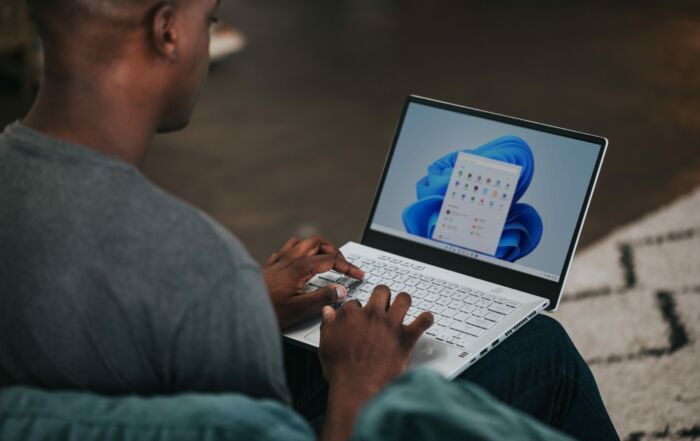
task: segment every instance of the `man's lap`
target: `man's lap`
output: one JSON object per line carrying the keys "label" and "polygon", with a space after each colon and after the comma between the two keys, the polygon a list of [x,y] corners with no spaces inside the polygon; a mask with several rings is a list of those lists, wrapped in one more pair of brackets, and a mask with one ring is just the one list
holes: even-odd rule
{"label": "man's lap", "polygon": [[[583,438],[587,433],[577,431],[582,430],[583,418],[595,419],[598,424],[591,425],[599,436],[601,430],[615,439],[614,430],[600,398],[595,380],[562,326],[550,317],[541,315],[536,317],[458,377],[458,379],[472,382],[484,388],[499,400],[531,415],[543,422],[559,427]],[[328,391],[316,353],[286,344],[285,349],[285,362],[289,385],[296,409],[310,421],[317,419],[325,413],[326,400]],[[568,399],[567,406],[561,406],[561,398]]]}

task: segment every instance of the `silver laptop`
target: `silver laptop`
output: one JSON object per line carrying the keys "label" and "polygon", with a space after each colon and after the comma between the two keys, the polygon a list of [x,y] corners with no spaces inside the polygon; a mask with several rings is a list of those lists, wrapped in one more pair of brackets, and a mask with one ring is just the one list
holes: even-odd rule
{"label": "silver laptop", "polygon": [[[321,274],[309,281],[308,291],[332,283],[346,285],[350,298],[365,304],[377,284],[390,286],[393,296],[402,291],[409,293],[413,300],[406,323],[424,311],[432,311],[436,322],[417,343],[410,366],[429,367],[451,380],[543,310],[554,310],[558,307],[566,277],[607,145],[604,138],[415,96],[407,97],[361,242],[347,242],[341,249],[347,259],[367,272],[363,281],[332,272]],[[311,348],[319,348],[320,317],[313,317],[284,331],[286,340]]]}

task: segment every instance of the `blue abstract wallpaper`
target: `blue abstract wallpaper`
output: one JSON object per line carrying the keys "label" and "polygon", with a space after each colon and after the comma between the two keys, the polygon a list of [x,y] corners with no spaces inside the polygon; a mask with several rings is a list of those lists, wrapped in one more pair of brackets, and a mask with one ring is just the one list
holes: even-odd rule
{"label": "blue abstract wallpaper", "polygon": [[402,218],[405,230],[411,234],[431,239],[434,231],[445,195],[459,151],[520,166],[521,174],[517,183],[513,199],[497,249],[495,257],[511,262],[515,261],[531,253],[539,244],[543,234],[543,223],[540,215],[533,206],[519,201],[527,191],[535,172],[535,159],[531,148],[524,140],[516,136],[502,136],[472,150],[457,150],[437,159],[428,166],[426,175],[415,184],[417,200],[403,209]]}

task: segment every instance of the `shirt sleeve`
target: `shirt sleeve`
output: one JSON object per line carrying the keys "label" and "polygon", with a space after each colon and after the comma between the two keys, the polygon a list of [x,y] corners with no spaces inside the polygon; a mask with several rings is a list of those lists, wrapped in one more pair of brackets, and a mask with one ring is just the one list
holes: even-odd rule
{"label": "shirt sleeve", "polygon": [[174,329],[174,336],[169,390],[223,391],[237,391],[256,397],[274,398],[288,403],[290,399],[286,384],[282,359],[281,342],[277,321],[267,294],[267,290],[259,268],[251,265],[245,265],[222,275],[209,293],[199,296]]}

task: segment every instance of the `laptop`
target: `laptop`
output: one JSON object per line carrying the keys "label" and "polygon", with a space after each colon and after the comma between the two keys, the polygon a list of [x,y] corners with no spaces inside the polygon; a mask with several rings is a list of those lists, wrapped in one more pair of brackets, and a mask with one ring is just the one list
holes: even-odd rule
{"label": "laptop", "polygon": [[[331,271],[314,277],[307,285],[308,291],[332,283],[348,287],[348,299],[358,299],[364,306],[375,286],[382,283],[392,289],[392,297],[402,291],[410,294],[413,301],[406,318],[407,323],[424,311],[431,311],[436,321],[421,338],[413,351],[410,367],[429,367],[448,379],[453,379],[543,310],[556,311],[608,143],[605,138],[416,96],[407,97],[360,244],[350,241],[340,248],[347,259],[365,271],[365,278],[359,281]],[[319,347],[321,316],[314,316],[284,331],[285,340],[312,349]]]}

